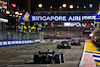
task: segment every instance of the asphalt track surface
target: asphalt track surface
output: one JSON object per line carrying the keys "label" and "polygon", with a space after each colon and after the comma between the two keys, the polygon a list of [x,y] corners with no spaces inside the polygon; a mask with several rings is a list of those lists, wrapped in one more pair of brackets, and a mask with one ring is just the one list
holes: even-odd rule
{"label": "asphalt track surface", "polygon": [[[5,47],[1,47],[0,50],[0,67],[79,67],[79,66],[83,52],[84,46],[85,43],[83,42],[81,42],[81,46],[70,46],[73,48],[69,49],[59,49],[55,48],[57,47],[57,43],[58,44],[61,42],[58,42],[54,43],[41,43],[37,44],[25,45],[13,46]],[[33,58],[34,54],[35,54],[39,51],[47,51],[48,49],[49,48],[50,48],[57,53],[65,53],[65,63],[57,64],[34,64]]]}

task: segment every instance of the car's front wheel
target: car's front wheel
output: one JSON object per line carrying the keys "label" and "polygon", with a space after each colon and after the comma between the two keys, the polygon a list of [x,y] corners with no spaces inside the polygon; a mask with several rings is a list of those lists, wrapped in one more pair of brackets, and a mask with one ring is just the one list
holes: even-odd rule
{"label": "car's front wheel", "polygon": [[81,46],[81,44],[78,45]]}

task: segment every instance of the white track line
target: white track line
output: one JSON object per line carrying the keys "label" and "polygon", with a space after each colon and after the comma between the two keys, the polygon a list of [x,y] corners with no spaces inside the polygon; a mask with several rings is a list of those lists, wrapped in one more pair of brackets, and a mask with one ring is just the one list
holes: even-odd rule
{"label": "white track line", "polygon": [[33,66],[38,67],[49,67],[51,65],[10,65],[6,67],[35,67]]}
{"label": "white track line", "polygon": [[86,45],[86,41],[85,44],[83,54],[81,60],[79,67],[82,67],[83,60],[84,60],[85,51]]}

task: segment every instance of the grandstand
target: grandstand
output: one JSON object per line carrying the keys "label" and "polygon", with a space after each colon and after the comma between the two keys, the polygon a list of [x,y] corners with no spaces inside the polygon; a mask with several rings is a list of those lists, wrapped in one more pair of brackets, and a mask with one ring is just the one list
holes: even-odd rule
{"label": "grandstand", "polygon": [[63,39],[75,37],[78,38],[88,37],[88,34],[84,34],[83,32],[85,31],[85,28],[79,28],[73,27],[75,28],[65,27],[55,27],[53,28],[41,28],[43,29],[39,32],[42,32],[44,37],[44,38],[57,39]]}

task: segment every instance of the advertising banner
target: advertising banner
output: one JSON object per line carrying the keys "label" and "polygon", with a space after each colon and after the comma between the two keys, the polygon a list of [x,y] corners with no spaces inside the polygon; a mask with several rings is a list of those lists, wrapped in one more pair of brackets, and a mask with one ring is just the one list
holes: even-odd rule
{"label": "advertising banner", "polygon": [[89,14],[85,15],[87,14],[81,15],[36,15],[34,14],[30,15],[27,11],[25,14],[21,16],[21,22],[30,22],[34,21],[39,22],[79,22],[84,19],[95,19],[100,17],[100,15],[96,14]]}

